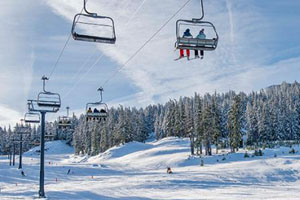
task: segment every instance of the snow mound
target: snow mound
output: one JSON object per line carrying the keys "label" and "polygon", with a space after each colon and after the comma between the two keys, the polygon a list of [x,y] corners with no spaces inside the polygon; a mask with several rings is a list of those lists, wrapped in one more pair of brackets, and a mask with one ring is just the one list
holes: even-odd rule
{"label": "snow mound", "polygon": [[184,165],[188,158],[190,153],[189,143],[189,139],[181,139],[173,137],[169,137],[161,140],[147,143],[133,142],[111,148],[105,152],[100,154],[96,156],[90,157],[86,162],[95,163],[104,163],[116,167],[122,167],[134,169],[164,169],[169,166],[175,166]]}
{"label": "snow mound", "polygon": [[151,144],[147,144],[138,142],[133,142],[127,143],[123,145],[116,146],[109,149],[103,153],[100,154],[96,156],[90,158],[89,161],[93,161],[101,159],[105,159],[105,160],[109,159],[120,158],[128,155],[132,153],[136,153],[136,152],[145,150],[153,147],[152,146]]}
{"label": "snow mound", "polygon": [[[45,154],[51,155],[51,154],[55,155],[56,154],[70,154],[74,153],[74,149],[68,145],[67,145],[65,141],[62,141],[58,140],[60,141],[56,141],[46,142],[45,145]],[[31,149],[25,153],[23,154],[26,156],[35,155],[39,155],[40,153],[40,146],[38,146]]]}

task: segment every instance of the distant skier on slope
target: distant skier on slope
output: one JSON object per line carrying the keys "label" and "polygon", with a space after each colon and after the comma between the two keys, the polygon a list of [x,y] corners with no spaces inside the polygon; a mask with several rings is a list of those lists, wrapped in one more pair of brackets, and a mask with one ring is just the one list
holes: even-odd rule
{"label": "distant skier on slope", "polygon": [[23,170],[21,172],[22,177],[23,176],[25,176],[25,174]]}
{"label": "distant skier on slope", "polygon": [[168,174],[172,174],[173,173],[170,167],[167,167],[167,172]]}

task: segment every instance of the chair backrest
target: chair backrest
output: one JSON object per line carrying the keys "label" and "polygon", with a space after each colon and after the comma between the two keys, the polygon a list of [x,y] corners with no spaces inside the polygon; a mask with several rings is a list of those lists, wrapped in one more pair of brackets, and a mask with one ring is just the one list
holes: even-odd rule
{"label": "chair backrest", "polygon": [[[81,14],[76,14],[74,18],[72,27],[71,32],[74,39],[75,40],[85,41],[90,42],[94,42],[110,44],[115,44],[116,40],[115,26],[112,17],[100,16],[87,14],[83,14],[79,13]],[[84,31],[83,33],[81,32]]]}
{"label": "chair backrest", "polygon": [[31,132],[29,127],[27,126],[20,126],[17,128],[17,132],[20,134],[30,134]]}
{"label": "chair backrest", "polygon": [[60,95],[56,93],[46,92],[41,92],[38,94],[37,103],[39,107],[51,107],[60,108],[61,104],[61,102]]}
{"label": "chair backrest", "polygon": [[60,116],[58,119],[58,123],[57,123],[59,127],[68,127],[72,125],[72,121],[70,117],[64,116]]}

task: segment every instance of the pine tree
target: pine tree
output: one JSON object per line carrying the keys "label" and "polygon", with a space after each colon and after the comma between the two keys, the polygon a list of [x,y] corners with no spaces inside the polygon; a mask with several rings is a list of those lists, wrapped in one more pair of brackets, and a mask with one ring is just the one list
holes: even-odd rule
{"label": "pine tree", "polygon": [[175,107],[175,103],[172,101],[171,101],[167,104],[166,113],[164,119],[163,125],[165,130],[166,137],[174,136],[175,117],[175,111],[176,111]]}
{"label": "pine tree", "polygon": [[242,134],[241,130],[242,126],[242,110],[241,106],[242,106],[240,97],[238,95],[234,97],[234,100],[233,105],[232,105],[228,115],[228,123],[227,127],[229,132],[229,142],[231,149],[232,152],[238,151],[242,138]]}
{"label": "pine tree", "polygon": [[104,123],[102,123],[102,127],[100,133],[101,137],[100,138],[99,147],[99,151],[102,152],[103,152],[109,148],[108,136],[108,132],[107,128]]}
{"label": "pine tree", "polygon": [[295,123],[294,121],[296,128],[296,137],[295,137],[298,142],[300,141],[300,104],[298,104],[297,106],[296,104],[296,108],[295,113],[296,111]]}
{"label": "pine tree", "polygon": [[203,110],[202,101],[199,95],[197,94],[196,93],[194,98],[195,100],[195,108],[194,117],[195,135],[196,139],[195,142],[195,146],[197,150],[197,154],[202,154],[202,150],[203,134]]}
{"label": "pine tree", "polygon": [[212,137],[214,133],[213,123],[213,119],[212,106],[210,103],[206,102],[204,105],[203,117],[202,121],[203,137],[203,142],[205,149],[205,155],[211,155],[212,153],[211,149]]}
{"label": "pine tree", "polygon": [[258,120],[254,109],[250,102],[248,102],[247,107],[246,113],[247,125],[247,144],[250,145],[254,145],[258,146],[258,139],[259,141],[258,134]]}
{"label": "pine tree", "polygon": [[258,125],[259,133],[259,141],[263,143],[265,145],[270,138],[271,138],[270,135],[271,132],[270,127],[270,121],[269,107],[268,109],[267,105],[263,104],[261,109],[261,114]]}
{"label": "pine tree", "polygon": [[194,112],[193,103],[191,100],[192,99],[187,99],[187,101],[185,105],[185,124],[184,129],[185,127],[185,135],[189,137],[190,139],[191,156],[192,155],[194,155],[194,122],[194,118],[193,110]]}
{"label": "pine tree", "polygon": [[217,97],[216,93],[215,93],[212,99],[212,118],[212,126],[213,132],[212,136],[213,144],[215,145],[216,149],[216,153],[218,153],[218,148],[219,142],[221,135],[221,115],[219,107],[217,101]]}

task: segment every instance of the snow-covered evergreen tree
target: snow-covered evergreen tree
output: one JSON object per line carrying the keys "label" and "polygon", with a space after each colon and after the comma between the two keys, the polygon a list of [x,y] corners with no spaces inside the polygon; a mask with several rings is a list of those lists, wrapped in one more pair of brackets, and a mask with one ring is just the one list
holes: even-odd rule
{"label": "snow-covered evergreen tree", "polygon": [[232,152],[238,151],[238,149],[242,140],[242,130],[241,132],[242,126],[242,104],[241,99],[238,94],[237,96],[234,97],[234,101],[228,114],[228,122],[229,140],[230,147]]}

